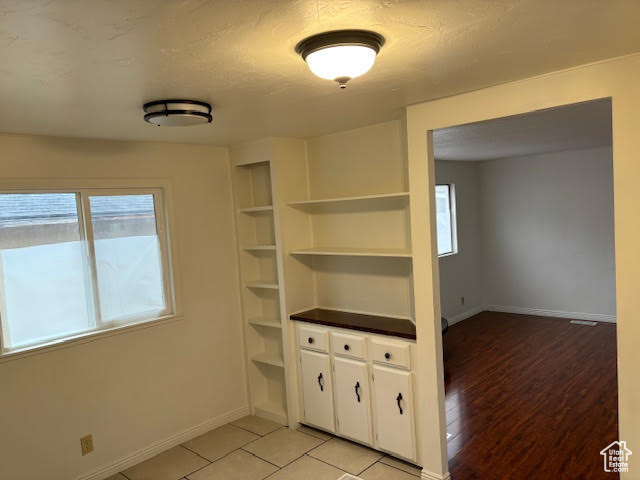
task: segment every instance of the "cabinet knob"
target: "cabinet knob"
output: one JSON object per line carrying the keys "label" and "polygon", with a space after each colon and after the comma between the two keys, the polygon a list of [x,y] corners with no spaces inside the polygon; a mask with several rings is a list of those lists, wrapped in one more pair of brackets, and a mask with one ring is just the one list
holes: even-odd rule
{"label": "cabinet knob", "polygon": [[314,341],[313,337],[309,337],[308,339],[308,343],[311,344],[315,343],[314,342]]}
{"label": "cabinet knob", "polygon": [[350,349],[350,346],[347,344],[344,345],[344,350],[347,351],[351,350]]}
{"label": "cabinet knob", "polygon": [[317,378],[319,386],[321,391],[323,391],[324,387],[323,382],[323,375],[321,372]]}
{"label": "cabinet knob", "polygon": [[384,356],[386,360],[390,360],[391,356],[392,355],[388,352],[384,354]]}

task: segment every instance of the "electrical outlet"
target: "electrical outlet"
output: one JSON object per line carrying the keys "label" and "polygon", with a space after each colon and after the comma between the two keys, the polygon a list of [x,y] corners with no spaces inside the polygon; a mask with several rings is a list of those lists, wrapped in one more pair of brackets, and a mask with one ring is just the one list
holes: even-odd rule
{"label": "electrical outlet", "polygon": [[94,448],[93,445],[92,435],[90,433],[89,435],[85,436],[80,439],[82,457],[92,452]]}
{"label": "electrical outlet", "polygon": [[464,305],[465,303],[465,299],[463,295],[461,298],[461,305]]}

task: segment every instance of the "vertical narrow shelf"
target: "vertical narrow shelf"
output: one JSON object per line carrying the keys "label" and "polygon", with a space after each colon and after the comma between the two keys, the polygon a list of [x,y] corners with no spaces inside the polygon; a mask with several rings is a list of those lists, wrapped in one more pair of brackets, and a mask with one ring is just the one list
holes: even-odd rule
{"label": "vertical narrow shelf", "polygon": [[240,272],[244,338],[247,367],[247,378],[252,413],[283,424],[288,424],[282,320],[282,313],[280,289],[279,257],[281,253],[278,248],[272,186],[272,161],[263,159],[267,151],[257,151],[248,156],[243,150],[231,149],[233,189],[236,213],[237,246]]}

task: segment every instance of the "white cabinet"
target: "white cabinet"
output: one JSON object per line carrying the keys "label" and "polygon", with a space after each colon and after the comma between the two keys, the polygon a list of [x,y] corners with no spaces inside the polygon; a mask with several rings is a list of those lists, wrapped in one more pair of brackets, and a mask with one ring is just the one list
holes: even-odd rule
{"label": "white cabinet", "polygon": [[389,453],[403,459],[419,463],[417,448],[414,408],[413,375],[409,367],[415,364],[415,343],[395,337],[363,333],[339,328],[311,325],[302,322],[297,325],[297,351],[300,361],[299,375],[302,417],[301,422]]}
{"label": "white cabinet", "polygon": [[338,422],[337,433],[348,438],[367,444],[372,445],[371,425],[369,379],[367,364],[359,361],[336,357],[334,361],[334,369],[336,408]]}
{"label": "white cabinet", "polygon": [[412,373],[407,371],[375,365],[373,365],[373,390],[374,414],[377,436],[377,443],[379,448],[393,454],[416,461],[415,434],[413,402]]}
{"label": "white cabinet", "polygon": [[334,421],[333,394],[330,362],[328,354],[305,350],[301,350],[300,354],[302,387],[302,392],[304,407],[304,414],[306,422],[312,425],[331,432],[335,431]]}

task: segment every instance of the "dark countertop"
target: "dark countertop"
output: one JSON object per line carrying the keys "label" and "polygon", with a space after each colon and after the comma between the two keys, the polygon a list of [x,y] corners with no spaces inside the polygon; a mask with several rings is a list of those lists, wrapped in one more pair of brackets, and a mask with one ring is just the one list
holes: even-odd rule
{"label": "dark countertop", "polygon": [[398,337],[415,340],[416,338],[416,331],[415,326],[409,319],[401,319],[388,317],[353,313],[317,308],[289,316],[291,320],[361,331],[365,332]]}

